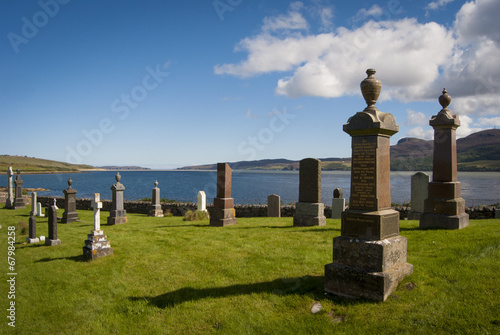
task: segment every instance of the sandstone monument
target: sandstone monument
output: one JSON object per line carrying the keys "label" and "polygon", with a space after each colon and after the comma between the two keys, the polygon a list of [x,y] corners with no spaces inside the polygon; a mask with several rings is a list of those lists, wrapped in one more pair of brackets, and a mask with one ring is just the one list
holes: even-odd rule
{"label": "sandstone monument", "polygon": [[293,220],[293,226],[322,226],[326,225],[326,218],[324,215],[324,205],[321,201],[321,162],[317,159],[311,158],[307,158],[300,161],[299,170],[299,202],[296,203],[296,211]]}
{"label": "sandstone monument", "polygon": [[227,163],[217,163],[217,197],[213,201],[213,208],[210,214],[210,226],[226,226],[234,224],[238,221],[235,216],[234,200],[231,196],[231,191],[232,171],[230,167]]}

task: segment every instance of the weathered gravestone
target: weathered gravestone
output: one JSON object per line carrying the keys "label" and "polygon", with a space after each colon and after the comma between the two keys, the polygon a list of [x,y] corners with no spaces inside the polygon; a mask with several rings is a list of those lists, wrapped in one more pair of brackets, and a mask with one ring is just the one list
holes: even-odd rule
{"label": "weathered gravestone", "polygon": [[447,107],[451,102],[451,98],[447,93],[446,89],[443,89],[442,94],[439,98],[439,102],[442,107],[441,111],[436,115],[432,117],[429,123],[434,129],[433,176],[433,180],[428,185],[428,196],[424,203],[424,213],[421,215],[419,227],[422,229],[432,228],[451,229],[461,229],[469,225],[469,215],[465,213],[465,201],[461,196],[461,184],[457,179],[457,163],[456,130],[460,125],[459,116],[453,114]]}
{"label": "weathered gravestone", "polygon": [[162,217],[164,216],[162,208],[160,201],[160,190],[158,187],[158,181],[156,180],[154,184],[155,186],[152,190],[152,203],[150,207],[149,214],[147,215],[157,217]]}
{"label": "weathered gravestone", "polygon": [[217,163],[217,197],[213,201],[214,205],[210,217],[210,226],[226,226],[236,224],[237,220],[235,216],[234,200],[231,196],[231,187],[232,171],[230,167],[227,163]]}
{"label": "weathered gravestone", "polygon": [[23,180],[21,180],[20,173],[20,169],[17,169],[17,174],[15,182],[14,180],[15,186],[15,196],[14,203],[12,208],[14,209],[25,208],[25,205],[22,193],[22,188]]}
{"label": "weathered gravestone", "polygon": [[80,220],[76,211],[76,195],[77,191],[72,188],[72,180],[70,177],[67,182],[68,184],[68,189],[64,190],[63,192],[65,196],[65,202],[64,206],[65,210],[61,221],[63,223],[68,223]]}
{"label": "weathered gravestone", "polygon": [[42,214],[42,206],[40,202],[37,202],[37,212],[36,216],[39,217],[43,217],[46,215]]}
{"label": "weathered gravestone", "polygon": [[421,215],[424,211],[424,202],[427,197],[428,191],[428,185],[430,180],[429,175],[422,172],[418,172],[411,176],[411,210],[408,214],[408,220],[419,220]]}
{"label": "weathered gravestone", "polygon": [[94,229],[90,233],[85,241],[85,245],[83,248],[83,254],[86,259],[91,260],[113,254],[113,250],[110,246],[110,243],[107,239],[107,237],[100,228],[100,210],[102,207],[102,202],[100,202],[100,194],[95,192],[94,197],[92,202],[92,206],[94,213]]}
{"label": "weathered gravestone", "polygon": [[8,176],[8,184],[7,189],[8,193],[6,202],[5,207],[5,208],[10,209],[12,209],[14,205],[14,199],[13,180],[13,172],[12,167],[9,167],[8,170],[7,174]]}
{"label": "weathered gravestone", "polygon": [[317,159],[311,158],[307,158],[300,161],[299,172],[299,202],[296,203],[296,209],[293,221],[293,226],[322,226],[326,225],[326,218],[324,215],[324,205],[321,201],[321,162]]}
{"label": "weathered gravestone", "polygon": [[332,219],[341,219],[341,215],[344,210],[345,210],[345,200],[343,197],[343,192],[341,188],[335,188],[333,193],[332,206]]}
{"label": "weathered gravestone", "polygon": [[32,192],[31,197],[31,207],[30,216],[35,217],[33,216],[38,216],[37,207],[37,194],[36,192]]}
{"label": "weathered gravestone", "polygon": [[29,235],[26,239],[26,242],[31,244],[32,243],[36,243],[40,242],[39,238],[36,235],[36,220],[34,216],[30,216],[29,221]]}
{"label": "weathered gravestone", "polygon": [[341,296],[370,299],[384,302],[403,278],[412,273],[413,266],[407,262],[407,239],[399,234],[399,213],[391,209],[390,184],[390,137],[399,130],[392,114],[380,112],[375,106],[382,86],[380,81],[374,77],[375,69],[367,70],[368,77],[361,84],[362,94],[369,107],[351,117],[342,129],[352,137],[351,190],[349,208],[342,213],[341,236],[333,238],[333,262],[325,266],[325,288],[326,292]]}
{"label": "weathered gravestone", "polygon": [[107,224],[110,225],[122,224],[128,222],[128,218],[126,215],[126,210],[124,210],[123,201],[123,193],[125,189],[124,185],[120,183],[121,177],[118,171],[115,177],[116,183],[112,185],[111,189],[112,193],[112,206],[110,211],[110,215],[107,219]]}
{"label": "weathered gravestone", "polygon": [[204,191],[199,191],[197,197],[197,210],[201,212],[205,212],[207,211],[206,206],[206,195]]}
{"label": "weathered gravestone", "polygon": [[61,244],[61,242],[58,238],[57,233],[57,211],[56,207],[53,205],[48,207],[48,238],[45,239],[45,244],[51,246],[53,246]]}
{"label": "weathered gravestone", "polygon": [[267,201],[268,206],[267,211],[267,216],[270,217],[281,217],[281,205],[280,196],[276,195],[277,194],[273,194],[268,196]]}

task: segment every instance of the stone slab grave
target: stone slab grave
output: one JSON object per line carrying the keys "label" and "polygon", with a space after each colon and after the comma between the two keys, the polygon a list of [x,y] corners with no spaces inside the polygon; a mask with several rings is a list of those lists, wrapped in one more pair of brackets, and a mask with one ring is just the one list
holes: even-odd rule
{"label": "stone slab grave", "polygon": [[152,203],[149,210],[148,216],[158,217],[162,217],[164,216],[162,208],[160,201],[160,188],[158,188],[158,181],[156,180],[154,184],[155,187],[152,190]]}
{"label": "stone slab grave", "polygon": [[36,216],[38,217],[42,217],[46,216],[42,213],[42,204],[39,202],[37,202],[37,212]]}
{"label": "stone slab grave", "polygon": [[124,210],[123,201],[123,193],[125,189],[124,185],[120,183],[121,177],[118,171],[115,177],[116,183],[111,186],[112,196],[112,206],[110,211],[110,215],[107,219],[107,224],[110,225],[122,224],[128,222],[128,218],[126,215],[126,210]]}
{"label": "stone slab grave", "polygon": [[204,191],[199,191],[197,197],[197,210],[201,212],[205,212],[207,211],[206,206],[206,195]]}
{"label": "stone slab grave", "polygon": [[333,192],[332,207],[332,214],[331,218],[334,219],[341,219],[341,215],[342,213],[345,209],[345,200],[343,197],[343,192],[341,188],[335,188]]}
{"label": "stone slab grave", "polygon": [[267,211],[267,216],[270,217],[281,217],[281,203],[280,196],[276,195],[277,194],[273,194],[268,196],[267,201],[268,206]]}
{"label": "stone slab grave", "polygon": [[65,211],[63,212],[63,216],[61,222],[64,223],[68,223],[76,221],[80,221],[79,220],[78,214],[76,210],[76,195],[77,191],[72,188],[72,180],[70,177],[67,182],[69,187],[63,191],[65,199],[64,204]]}
{"label": "stone slab grave", "polygon": [[213,201],[213,206],[210,218],[210,226],[216,226],[220,227],[232,225],[237,223],[237,220],[235,216],[234,201],[231,197],[232,175],[232,171],[230,167],[227,163],[217,163],[217,197]]}
{"label": "stone slab grave", "polygon": [[21,178],[20,173],[20,169],[17,169],[17,174],[15,182],[14,180],[15,186],[15,196],[14,203],[12,207],[14,209],[26,208],[24,201],[22,194],[22,189],[23,181]]}
{"label": "stone slab grave", "polygon": [[335,295],[356,298],[363,298],[384,302],[396,288],[401,280],[412,273],[414,267],[407,262],[407,239],[399,234],[399,213],[391,209],[390,184],[390,137],[399,130],[392,114],[380,112],[375,105],[381,90],[381,82],[374,77],[375,70],[370,69],[366,71],[368,76],[361,84],[361,91],[368,106],[361,112],[357,113],[343,126],[343,130],[351,136],[352,144],[351,189],[349,208],[341,214],[341,236],[333,238],[333,261],[325,266],[325,291]]}
{"label": "stone slab grave", "polygon": [[427,197],[428,191],[428,186],[430,179],[429,175],[422,172],[418,172],[411,176],[411,209],[408,215],[408,220],[419,220],[421,215],[424,211],[424,202]]}
{"label": "stone slab grave", "polygon": [[465,213],[465,201],[461,196],[461,184],[457,179],[457,163],[456,130],[460,125],[459,115],[455,115],[447,108],[451,102],[451,98],[447,93],[446,89],[443,89],[442,94],[438,100],[442,107],[441,111],[436,115],[432,117],[429,123],[434,129],[433,176],[433,180],[428,185],[428,196],[424,203],[424,212],[421,216],[419,226],[422,229],[436,228],[437,229],[461,229],[469,226],[469,215]]}
{"label": "stone slab grave", "polygon": [[58,245],[62,243],[61,242],[58,238],[57,233],[57,211],[56,207],[53,205],[48,207],[48,236],[45,240],[45,245],[52,246]]}
{"label": "stone slab grave", "polygon": [[38,237],[36,235],[36,220],[34,216],[30,216],[29,221],[29,235],[26,239],[26,242],[31,244],[32,243],[39,243],[40,241]]}
{"label": "stone slab grave", "polygon": [[5,206],[5,208],[10,209],[12,209],[14,205],[14,199],[13,178],[13,172],[12,167],[9,166],[8,169],[7,173],[8,177],[8,181],[7,192],[8,192],[6,201]]}
{"label": "stone slab grave", "polygon": [[107,237],[100,228],[100,211],[102,207],[102,203],[100,200],[100,194],[95,192],[94,197],[92,202],[92,206],[94,213],[94,229],[88,234],[87,239],[83,248],[83,253],[84,257],[88,260],[92,260],[113,254],[113,250],[110,245],[110,243],[107,239]]}
{"label": "stone slab grave", "polygon": [[299,166],[299,202],[296,203],[296,211],[293,220],[293,226],[322,226],[326,225],[326,218],[324,215],[324,205],[321,201],[321,163],[318,159],[312,158],[307,158],[300,161]]}

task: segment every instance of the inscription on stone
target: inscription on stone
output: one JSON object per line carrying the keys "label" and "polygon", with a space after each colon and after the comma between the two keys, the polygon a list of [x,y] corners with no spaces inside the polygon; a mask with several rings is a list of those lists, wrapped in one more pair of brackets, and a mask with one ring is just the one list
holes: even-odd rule
{"label": "inscription on stone", "polygon": [[376,155],[377,141],[376,137],[365,136],[353,141],[352,146],[352,186],[350,204],[351,208],[377,210],[376,195]]}

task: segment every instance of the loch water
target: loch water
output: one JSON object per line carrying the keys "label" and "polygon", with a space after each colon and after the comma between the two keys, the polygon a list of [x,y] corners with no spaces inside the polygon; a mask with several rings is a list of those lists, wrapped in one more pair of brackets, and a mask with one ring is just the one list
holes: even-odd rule
{"label": "loch water", "polygon": [[[207,203],[211,203],[216,194],[216,171],[147,170],[149,171],[120,171],[121,182],[125,187],[124,200],[137,200],[151,196],[155,180],[158,180],[162,198],[171,199],[183,202],[196,202],[198,191],[204,190],[207,196]],[[233,170],[232,179],[232,196],[237,204],[267,204],[267,195],[274,194],[279,195],[284,205],[298,201],[298,192],[299,176],[298,171],[263,171]],[[73,182],[72,187],[77,190],[77,198],[92,198],[94,193],[100,193],[102,199],[111,199],[111,186],[115,181],[116,171],[95,171],[97,172],[54,174],[21,174],[24,188],[44,188],[50,190],[37,193],[41,196],[63,196],[63,190],[68,187],[67,181],[70,176]],[[466,206],[489,205],[500,202],[500,172],[458,172],[458,179],[462,184],[462,196],[466,202]],[[330,206],[334,188],[342,188],[344,197],[349,202],[350,184],[350,171],[322,171],[322,202]],[[391,172],[391,198],[393,203],[403,204],[409,202],[411,197],[411,176],[416,172]],[[0,186],[7,186],[7,176],[3,174],[0,178]],[[432,172],[425,172],[430,175],[432,181]]]}

